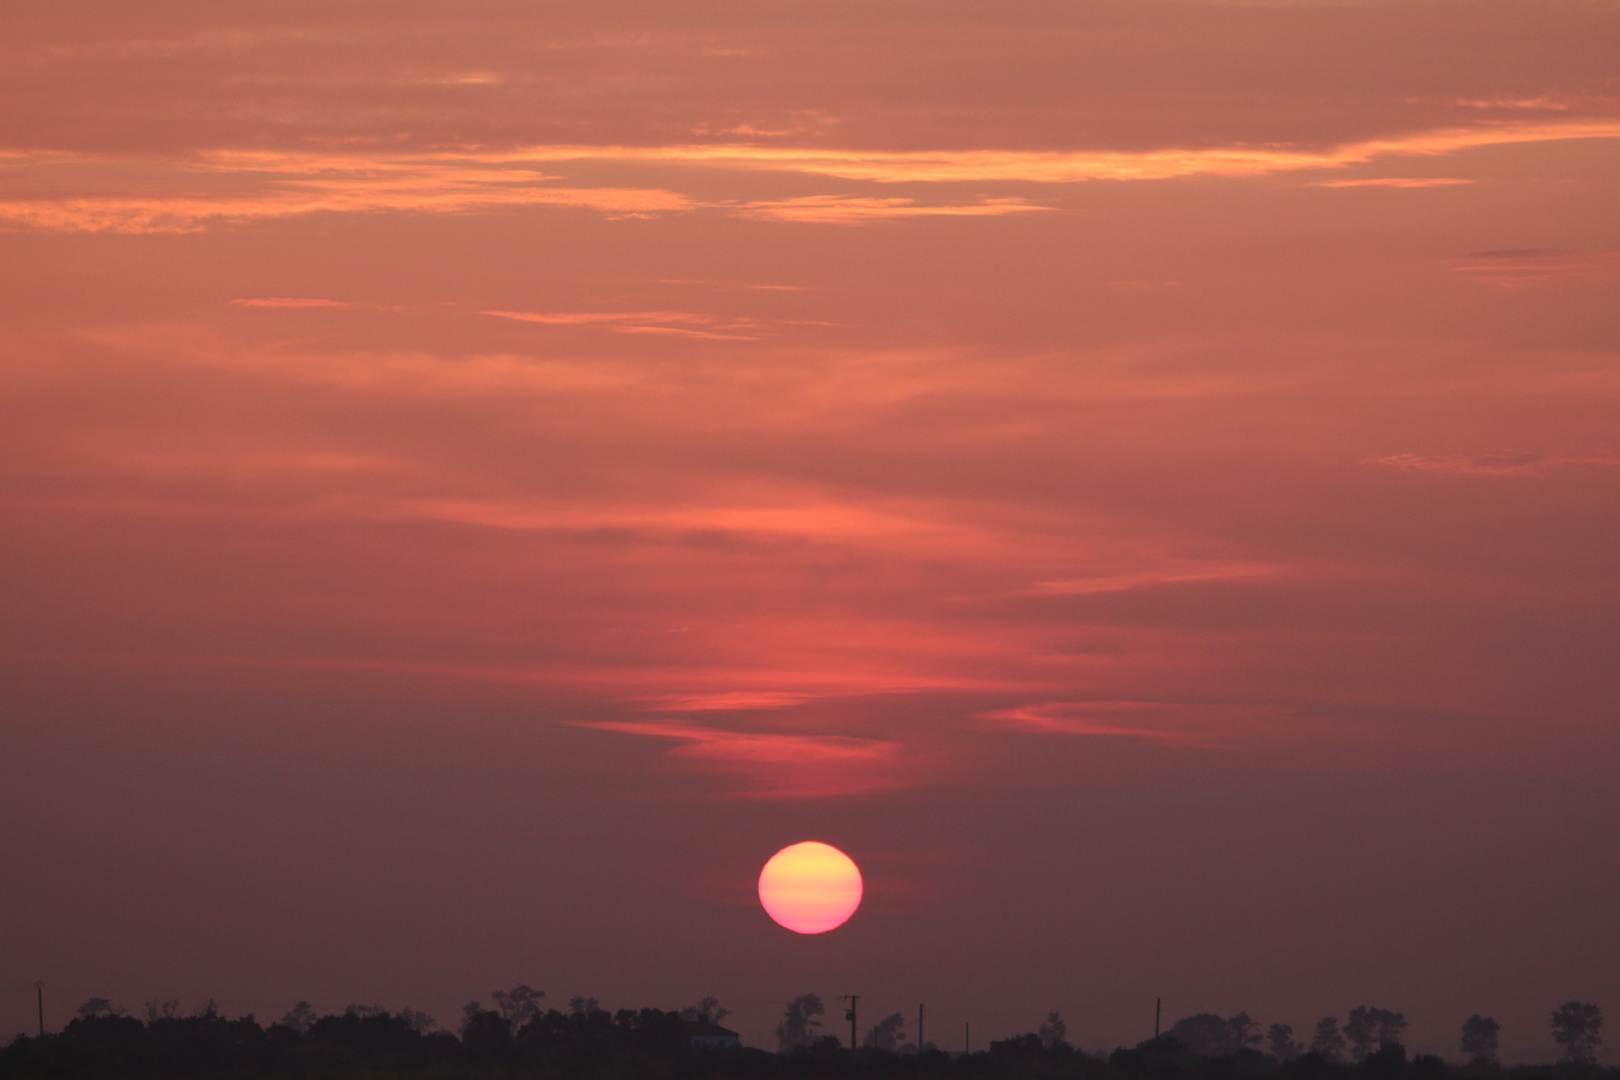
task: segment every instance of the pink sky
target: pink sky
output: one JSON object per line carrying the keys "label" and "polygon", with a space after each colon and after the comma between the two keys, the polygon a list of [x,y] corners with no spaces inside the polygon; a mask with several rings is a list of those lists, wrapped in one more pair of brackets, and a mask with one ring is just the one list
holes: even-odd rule
{"label": "pink sky", "polygon": [[[58,988],[57,1022],[83,997],[176,997],[276,1017],[297,999],[423,1007],[448,1023],[464,1001],[517,981],[619,1005],[732,1000],[745,1038],[766,1045],[775,1002],[812,990],[1004,1036],[1061,1009],[1083,1048],[1137,1041],[1158,994],[1172,1017],[1207,1010],[1305,1026],[1363,1003],[1406,1011],[1416,1048],[1452,1054],[1464,1016],[1495,1014],[1510,1058],[1550,1059],[1545,1013],[1572,996],[1620,1010],[1615,717],[1620,631],[1620,14],[1604,3],[719,3],[12,4],[0,19],[0,687],[6,888],[0,895],[0,1036],[30,1023],[34,978]],[[806,940],[770,924],[751,892],[765,858],[804,838],[840,845],[867,874],[866,905],[835,934]]]}

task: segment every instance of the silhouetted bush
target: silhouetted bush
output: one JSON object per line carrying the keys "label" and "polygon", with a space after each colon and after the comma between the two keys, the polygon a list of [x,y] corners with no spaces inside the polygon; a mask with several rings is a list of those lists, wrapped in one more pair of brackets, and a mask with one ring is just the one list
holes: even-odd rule
{"label": "silhouetted bush", "polygon": [[1340,1071],[1323,1053],[1311,1051],[1283,1064],[1282,1074],[1290,1080],[1318,1080],[1339,1075]]}
{"label": "silhouetted bush", "polygon": [[1406,1066],[1406,1050],[1400,1043],[1387,1043],[1364,1057],[1356,1066],[1354,1072],[1355,1076],[1375,1080],[1392,1080],[1401,1076]]}
{"label": "silhouetted bush", "polygon": [[1046,1048],[1038,1034],[1030,1033],[1002,1040],[990,1042],[990,1053],[997,1056],[1035,1058],[1043,1057],[1046,1053]]}
{"label": "silhouetted bush", "polygon": [[1449,1068],[1444,1060],[1434,1055],[1419,1055],[1412,1060],[1412,1071],[1416,1080],[1442,1080],[1449,1072]]}

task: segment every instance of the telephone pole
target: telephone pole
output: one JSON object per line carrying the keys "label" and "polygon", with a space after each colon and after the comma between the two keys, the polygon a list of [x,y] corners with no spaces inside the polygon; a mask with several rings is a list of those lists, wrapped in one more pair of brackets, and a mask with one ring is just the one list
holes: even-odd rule
{"label": "telephone pole", "polygon": [[964,1021],[964,1053],[971,1054],[971,1027],[970,1022]]}
{"label": "telephone pole", "polygon": [[1154,1038],[1158,1040],[1160,1033],[1160,1029],[1162,1002],[1162,998],[1156,997],[1155,1016],[1155,1025]]}
{"label": "telephone pole", "polygon": [[38,1003],[38,1016],[39,1034],[41,1037],[45,1034],[43,1019],[43,990],[45,985],[42,980],[36,980],[36,988]]}
{"label": "telephone pole", "polygon": [[840,1000],[846,1000],[850,1003],[845,1017],[851,1022],[851,1051],[858,1049],[857,1036],[857,1005],[860,995],[844,995]]}
{"label": "telephone pole", "polygon": [[925,1003],[919,1003],[919,1011],[917,1045],[919,1056],[922,1052],[925,1045],[924,1034]]}

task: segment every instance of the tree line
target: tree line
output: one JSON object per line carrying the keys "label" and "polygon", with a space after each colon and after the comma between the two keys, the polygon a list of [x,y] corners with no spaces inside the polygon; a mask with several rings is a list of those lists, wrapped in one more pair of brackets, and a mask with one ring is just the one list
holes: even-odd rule
{"label": "tree line", "polygon": [[[1218,1057],[1266,1045],[1271,1057],[1285,1064],[1312,1055],[1328,1063],[1362,1062],[1374,1054],[1402,1045],[1408,1022],[1403,1013],[1363,1005],[1350,1010],[1342,1028],[1335,1016],[1324,1017],[1315,1025],[1308,1042],[1296,1041],[1291,1024],[1273,1023],[1263,1039],[1258,1024],[1244,1012],[1224,1018],[1206,1012],[1180,1020],[1164,1034],[1198,1053]],[[1597,1047],[1601,1044],[1602,1014],[1597,1006],[1572,1000],[1552,1012],[1549,1031],[1561,1051],[1560,1062],[1569,1065],[1589,1065],[1595,1063]],[[1459,1048],[1474,1066],[1497,1066],[1501,1026],[1494,1018],[1473,1014],[1461,1024]]]}
{"label": "tree line", "polygon": [[1571,1000],[1551,1014],[1551,1032],[1563,1052],[1560,1066],[1503,1068],[1496,1059],[1500,1027],[1493,1018],[1474,1015],[1462,1024],[1459,1046],[1471,1064],[1457,1071],[1435,1056],[1408,1059],[1401,1039],[1408,1023],[1400,1012],[1363,1006],[1350,1010],[1343,1025],[1330,1016],[1315,1025],[1308,1042],[1296,1040],[1289,1024],[1273,1024],[1265,1035],[1246,1012],[1225,1018],[1204,1012],[1179,1021],[1158,1037],[1108,1054],[1089,1054],[1071,1047],[1062,1016],[1054,1010],[1031,1032],[996,1041],[976,1053],[951,1053],[906,1040],[906,1020],[896,1013],[867,1027],[859,1051],[822,1029],[827,1007],[817,995],[804,994],[787,1003],[776,1031],[777,1053],[743,1047],[695,1048],[692,1036],[729,1015],[714,996],[680,1009],[604,1009],[595,998],[573,997],[565,1009],[546,1008],[544,992],[521,984],[465,1006],[452,1029],[419,1011],[352,1005],[340,1013],[322,1014],[302,1000],[278,1020],[263,1026],[253,1015],[225,1018],[212,1002],[187,1015],[173,999],[149,1002],[139,1018],[103,999],[90,999],[61,1032],[18,1037],[0,1051],[0,1080],[61,1080],[131,1078],[175,1080],[366,1077],[527,1078],[542,1080],[1070,1080],[1442,1080],[1450,1072],[1462,1077],[1620,1077],[1620,1070],[1599,1070],[1595,1064],[1603,1017],[1596,1006]]}

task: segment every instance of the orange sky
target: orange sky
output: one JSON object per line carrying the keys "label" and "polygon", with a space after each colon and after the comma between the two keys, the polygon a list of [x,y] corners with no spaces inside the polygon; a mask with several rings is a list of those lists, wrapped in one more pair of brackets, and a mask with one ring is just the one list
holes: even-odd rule
{"label": "orange sky", "polygon": [[[1604,2],[713,3],[11,4],[0,18],[0,679],[7,876],[0,917],[0,1034],[29,1022],[33,979],[130,1005],[171,994],[274,1017],[297,999],[425,1007],[447,1023],[465,999],[517,980],[618,1005],[862,993],[880,1014],[916,1004],[992,1036],[1030,1029],[1055,1007],[1085,1048],[1142,1038],[1143,1009],[1238,1011],[1303,1027],[1364,1002],[1407,1011],[1417,1046],[1451,1054],[1462,1017],[1494,1012],[1510,1057],[1551,1058],[1543,1013],[1572,996],[1620,1007],[1614,840],[1620,505],[1620,12]],[[786,941],[751,895],[760,864],[782,845],[813,837],[848,850],[868,875],[862,912],[825,939]],[[734,1018],[760,1044],[774,1021],[767,1003]]]}

